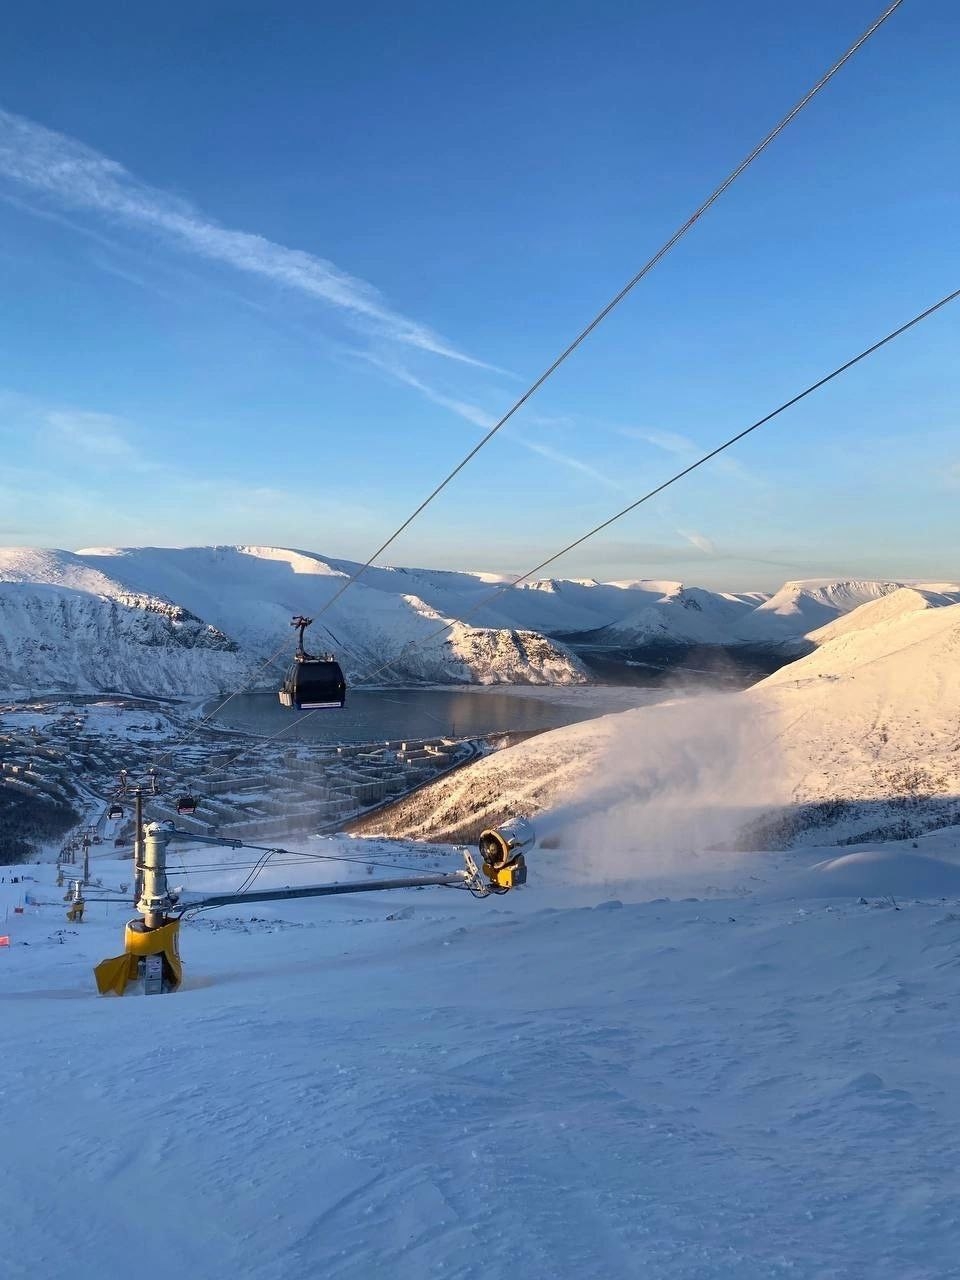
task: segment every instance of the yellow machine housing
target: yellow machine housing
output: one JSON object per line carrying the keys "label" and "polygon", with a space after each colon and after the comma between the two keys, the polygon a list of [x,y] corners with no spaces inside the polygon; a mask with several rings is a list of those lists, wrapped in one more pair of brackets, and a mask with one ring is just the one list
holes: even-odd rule
{"label": "yellow machine housing", "polygon": [[487,862],[483,862],[483,871],[492,885],[504,889],[511,889],[519,885],[525,884],[527,879],[527,869],[524,856],[520,854],[507,863],[496,865]]}
{"label": "yellow machine housing", "polygon": [[535,832],[528,818],[519,816],[481,831],[478,843],[479,852],[483,861],[483,872],[494,889],[508,890],[526,883],[527,871],[525,859],[522,850],[534,846]]}
{"label": "yellow machine housing", "polygon": [[167,991],[177,990],[182,980],[182,966],[178,950],[179,919],[166,918],[162,926],[148,931],[141,919],[129,921],[125,928],[123,955],[105,960],[94,969],[97,985],[101,995],[111,992],[122,996],[130,984],[138,980],[141,959],[158,954],[162,956],[162,990]]}

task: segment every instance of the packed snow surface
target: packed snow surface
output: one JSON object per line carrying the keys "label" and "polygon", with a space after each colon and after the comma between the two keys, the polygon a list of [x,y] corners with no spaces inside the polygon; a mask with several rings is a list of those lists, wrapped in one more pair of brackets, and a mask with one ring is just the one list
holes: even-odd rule
{"label": "packed snow surface", "polygon": [[[960,1124],[956,1066],[960,893],[956,846],[941,835],[844,864],[822,866],[830,852],[672,857],[651,880],[570,882],[577,851],[532,853],[530,884],[510,896],[478,902],[458,891],[437,889],[232,908],[199,917],[181,931],[186,984],[176,995],[98,999],[91,966],[118,951],[127,906],[91,903],[82,926],[67,925],[50,866],[4,869],[0,897],[11,945],[0,949],[0,999],[7,1050],[0,1062],[4,1123],[2,1272],[6,1280],[167,1280],[172,1269],[211,1280],[286,1280],[290,1277],[525,1280],[771,1280],[942,1280],[957,1273]],[[186,849],[174,859],[178,883],[211,889],[237,885],[242,872],[200,873],[212,851]],[[423,848],[350,841],[345,851],[423,869]],[[261,884],[325,878],[316,865],[265,871]],[[96,862],[106,891],[129,879],[129,863]],[[453,866],[453,852],[432,848],[430,858]],[[11,885],[10,874],[26,870],[38,880]]]}

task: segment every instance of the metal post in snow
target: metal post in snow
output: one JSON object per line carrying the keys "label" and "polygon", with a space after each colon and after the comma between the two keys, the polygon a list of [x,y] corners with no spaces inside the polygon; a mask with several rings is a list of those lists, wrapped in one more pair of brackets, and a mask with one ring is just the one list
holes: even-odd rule
{"label": "metal post in snow", "polygon": [[143,915],[146,928],[150,930],[162,927],[171,904],[167,890],[166,867],[166,851],[171,832],[164,824],[153,822],[148,825],[144,834],[144,854],[142,868],[142,892],[136,908]]}
{"label": "metal post in snow", "polygon": [[139,902],[142,890],[144,851],[142,790],[139,786],[134,793],[135,811],[135,828],[133,848],[134,871],[133,884],[134,893],[133,897],[134,907]]}

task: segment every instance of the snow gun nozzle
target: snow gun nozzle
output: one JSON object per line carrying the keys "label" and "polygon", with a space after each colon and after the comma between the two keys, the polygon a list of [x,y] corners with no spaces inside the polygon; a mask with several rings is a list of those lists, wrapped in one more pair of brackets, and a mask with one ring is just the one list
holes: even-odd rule
{"label": "snow gun nozzle", "polygon": [[526,882],[527,872],[524,851],[534,845],[536,837],[532,823],[526,817],[515,817],[493,828],[482,831],[477,845],[483,861],[483,872],[492,887],[501,890],[508,890]]}

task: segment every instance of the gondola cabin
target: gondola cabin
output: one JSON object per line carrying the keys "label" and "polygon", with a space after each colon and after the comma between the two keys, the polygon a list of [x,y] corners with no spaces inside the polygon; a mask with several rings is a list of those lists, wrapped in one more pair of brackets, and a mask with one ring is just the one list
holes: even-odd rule
{"label": "gondola cabin", "polygon": [[295,659],[279,692],[279,698],[282,705],[299,710],[338,709],[345,705],[346,695],[346,684],[342,669],[332,654],[319,657],[306,656]]}
{"label": "gondola cabin", "polygon": [[315,657],[304,649],[304,632],[313,620],[302,616],[295,616],[290,624],[298,630],[298,643],[293,662],[278,694],[281,705],[300,710],[335,709],[344,707],[346,698],[346,684],[342,669],[332,653]]}

